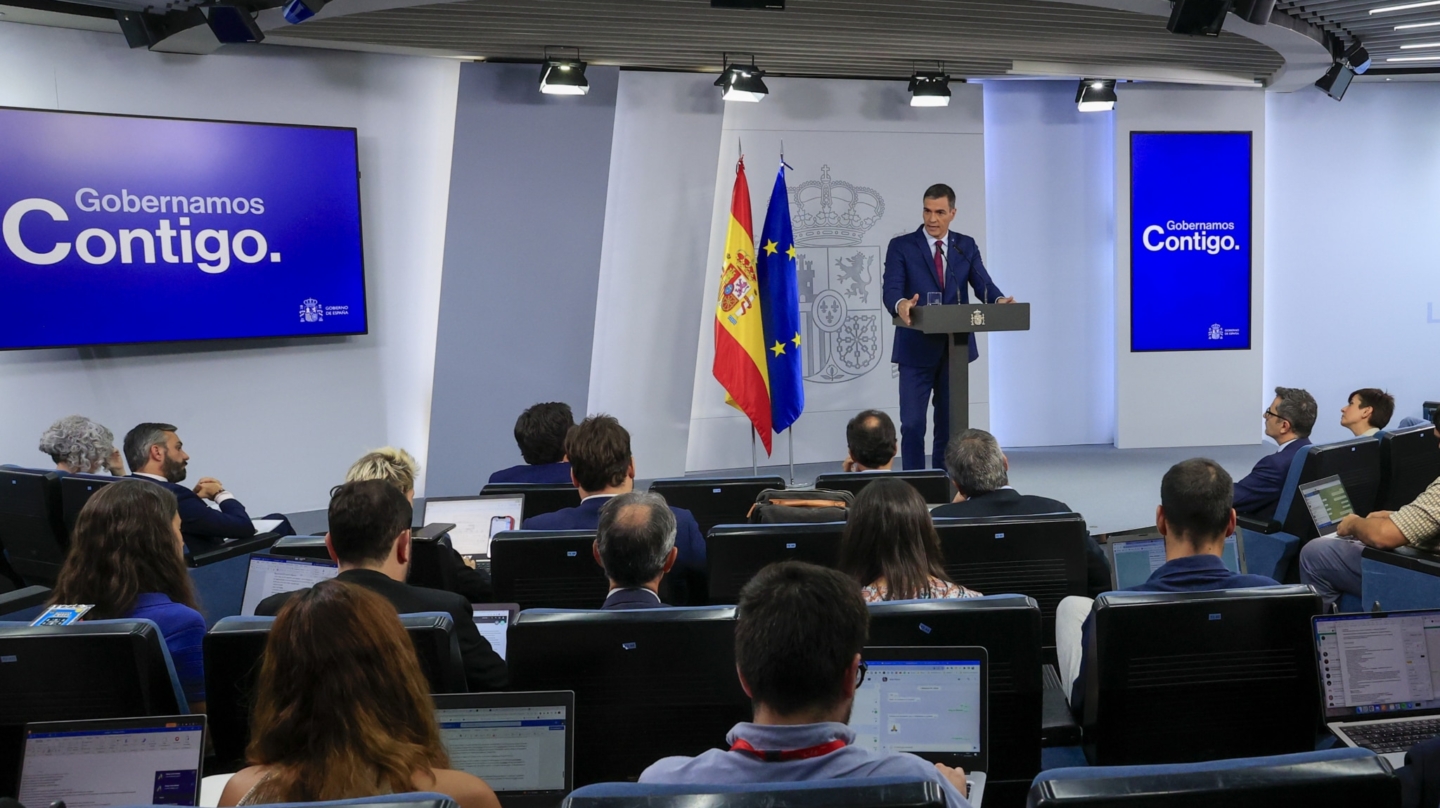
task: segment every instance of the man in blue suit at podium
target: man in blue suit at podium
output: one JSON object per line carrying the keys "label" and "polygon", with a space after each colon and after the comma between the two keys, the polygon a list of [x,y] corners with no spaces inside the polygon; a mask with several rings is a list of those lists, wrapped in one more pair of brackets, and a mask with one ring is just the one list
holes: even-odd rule
{"label": "man in blue suit at podium", "polygon": [[[883,299],[888,310],[908,325],[912,308],[930,303],[933,295],[943,304],[969,303],[966,285],[974,289],[982,303],[1014,303],[995,286],[985,268],[974,238],[948,230],[956,214],[954,190],[945,184],[930,185],[924,194],[924,224],[913,233],[895,237],[888,245],[883,274]],[[934,415],[933,468],[945,469],[944,456],[949,437],[949,410],[948,335],[933,335],[906,328],[896,328],[891,361],[899,366],[902,464],[905,470],[925,468],[925,440],[927,411],[933,391]],[[969,359],[972,363],[979,355],[973,338],[969,345]]]}

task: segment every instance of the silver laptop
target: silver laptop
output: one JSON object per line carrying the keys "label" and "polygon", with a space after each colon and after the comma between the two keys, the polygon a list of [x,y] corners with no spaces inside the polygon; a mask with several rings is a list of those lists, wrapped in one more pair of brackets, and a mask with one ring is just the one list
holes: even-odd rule
{"label": "silver laptop", "polygon": [[1299,492],[1315,524],[1320,538],[1334,538],[1340,521],[1346,516],[1351,515],[1354,511],[1343,483],[1338,476],[1333,475],[1299,487]]}
{"label": "silver laptop", "polygon": [[198,806],[206,724],[204,715],[175,716],[33,723],[25,726],[18,801],[28,806],[45,806],[61,800],[69,808],[107,808],[134,805]]}
{"label": "silver laptop", "polygon": [[[1153,573],[1166,562],[1164,539],[1156,533],[1129,537],[1111,536],[1105,547],[1112,573],[1112,585],[1115,590],[1129,589],[1146,582]],[[1235,573],[1245,573],[1242,538],[1237,534],[1226,537],[1222,558],[1226,568]]]}
{"label": "silver laptop", "polygon": [[451,545],[457,553],[472,560],[487,559],[491,539],[497,532],[521,529],[524,500],[523,494],[426,498],[424,505],[423,523],[452,523],[456,526],[449,531]]}
{"label": "silver laptop", "polygon": [[519,605],[515,603],[472,603],[473,619],[480,633],[502,659],[506,658],[508,630],[519,611]]}
{"label": "silver laptop", "polygon": [[480,777],[494,790],[504,808],[557,808],[571,789],[574,734],[574,693],[570,691],[451,694],[433,696],[441,738],[449,756],[451,767]]}
{"label": "silver laptop", "polygon": [[988,769],[988,657],[984,647],[865,647],[862,657],[867,666],[864,680],[857,689],[849,725],[856,734],[855,745],[879,753],[906,752],[965,771],[968,791],[965,795],[974,808],[980,808]]}
{"label": "silver laptop", "polygon": [[1415,744],[1440,734],[1440,609],[1317,616],[1313,618],[1317,661],[1322,693],[1322,707],[1328,728],[1348,746],[1371,749],[1397,767],[1403,764],[1404,753]]}
{"label": "silver laptop", "polygon": [[307,589],[322,581],[335,577],[339,573],[335,561],[290,557],[257,553],[251,555],[240,612],[241,616],[253,616],[257,607],[264,599],[276,594]]}

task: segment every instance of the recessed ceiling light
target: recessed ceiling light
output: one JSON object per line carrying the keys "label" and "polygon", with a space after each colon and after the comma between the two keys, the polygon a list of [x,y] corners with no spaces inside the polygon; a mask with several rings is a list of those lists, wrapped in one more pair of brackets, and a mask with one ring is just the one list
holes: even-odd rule
{"label": "recessed ceiling light", "polygon": [[1424,2],[1417,2],[1391,6],[1382,7],[1369,10],[1369,15],[1408,10],[1419,8],[1440,6],[1440,0],[1427,0]]}

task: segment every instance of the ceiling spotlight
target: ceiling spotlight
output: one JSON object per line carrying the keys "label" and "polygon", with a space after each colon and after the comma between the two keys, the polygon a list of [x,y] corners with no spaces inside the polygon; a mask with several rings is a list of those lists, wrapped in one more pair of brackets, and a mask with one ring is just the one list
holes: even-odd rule
{"label": "ceiling spotlight", "polygon": [[763,81],[764,71],[756,67],[753,55],[750,55],[750,65],[730,65],[727,53],[722,55],[724,66],[720,76],[713,84],[722,88],[724,101],[734,101],[757,102],[763,99],[769,92]]}
{"label": "ceiling spotlight", "polygon": [[948,86],[951,77],[944,72],[943,61],[937,71],[924,71],[916,70],[911,76],[908,89],[912,93],[911,106],[918,107],[933,107],[948,106],[951,99],[951,92]]}
{"label": "ceiling spotlight", "polygon": [[1083,112],[1097,112],[1110,111],[1115,108],[1117,97],[1115,89],[1116,79],[1094,79],[1086,78],[1081,80],[1077,88],[1076,99],[1078,111]]}
{"label": "ceiling spotlight", "polygon": [[298,24],[312,17],[326,5],[330,0],[290,0],[285,6],[283,12],[284,19],[291,24]]}
{"label": "ceiling spotlight", "polygon": [[541,92],[545,94],[566,95],[586,95],[589,90],[589,83],[585,76],[586,63],[578,58],[579,53],[577,48],[558,48],[575,51],[575,59],[563,59],[555,58],[550,55],[551,47],[547,46],[539,82]]}
{"label": "ceiling spotlight", "polygon": [[1332,98],[1338,101],[1342,100],[1344,95],[1356,73],[1348,66],[1339,62],[1335,62],[1323,77],[1315,82],[1315,86],[1319,88]]}
{"label": "ceiling spotlight", "polygon": [[1364,74],[1371,65],[1371,58],[1367,50],[1357,38],[1343,53],[1343,61],[1357,74]]}

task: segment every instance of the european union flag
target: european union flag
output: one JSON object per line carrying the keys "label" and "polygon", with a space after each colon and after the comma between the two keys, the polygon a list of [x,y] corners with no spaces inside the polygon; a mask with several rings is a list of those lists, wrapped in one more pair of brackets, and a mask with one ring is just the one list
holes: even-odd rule
{"label": "european union flag", "polygon": [[796,257],[785,176],[785,165],[782,159],[769,203],[757,252],[757,275],[768,366],[773,430],[777,433],[784,431],[799,417],[804,408],[803,372],[801,352],[801,336]]}

